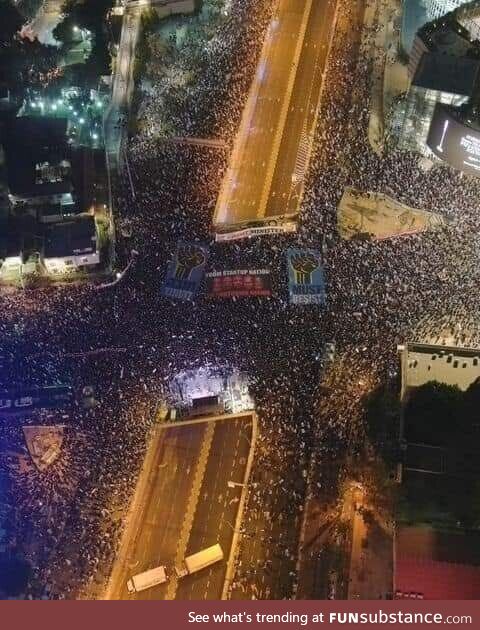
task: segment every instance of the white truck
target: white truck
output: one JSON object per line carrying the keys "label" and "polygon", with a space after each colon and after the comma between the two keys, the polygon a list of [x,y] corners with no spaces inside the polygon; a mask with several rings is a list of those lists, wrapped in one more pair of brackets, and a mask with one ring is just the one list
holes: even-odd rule
{"label": "white truck", "polygon": [[183,577],[187,575],[195,573],[219,561],[223,560],[224,556],[221,546],[218,543],[201,551],[186,557],[181,567],[176,567],[175,570],[178,577]]}
{"label": "white truck", "polygon": [[127,581],[127,589],[130,594],[142,591],[155,586],[167,582],[167,577],[164,565],[159,567],[145,571],[145,572],[135,575]]}

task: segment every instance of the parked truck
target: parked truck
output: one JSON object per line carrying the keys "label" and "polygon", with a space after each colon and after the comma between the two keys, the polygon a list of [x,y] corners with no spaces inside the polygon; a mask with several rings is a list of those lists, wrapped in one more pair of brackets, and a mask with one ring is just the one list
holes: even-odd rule
{"label": "parked truck", "polygon": [[155,586],[167,582],[167,577],[164,565],[136,575],[127,581],[127,589],[130,594],[142,591]]}
{"label": "parked truck", "polygon": [[219,561],[223,560],[224,556],[221,546],[218,543],[201,551],[186,557],[181,567],[176,567],[175,571],[178,577],[182,577],[191,574],[195,573]]}

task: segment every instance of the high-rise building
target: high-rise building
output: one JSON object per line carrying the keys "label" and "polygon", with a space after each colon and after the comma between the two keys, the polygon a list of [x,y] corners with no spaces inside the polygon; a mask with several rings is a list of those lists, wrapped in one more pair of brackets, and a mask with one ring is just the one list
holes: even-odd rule
{"label": "high-rise building", "polygon": [[472,0],[403,0],[402,33],[401,40],[403,51],[408,55],[410,54],[416,32],[424,25],[469,2]]}
{"label": "high-rise building", "polygon": [[411,81],[408,91],[397,103],[391,117],[391,138],[398,148],[419,153],[431,159],[445,162],[457,169],[480,178],[480,42],[477,35],[480,0],[477,3],[470,3],[428,23],[417,32],[411,51],[408,70]]}
{"label": "high-rise building", "polygon": [[457,8],[471,0],[424,0],[428,17],[428,21],[436,19]]}

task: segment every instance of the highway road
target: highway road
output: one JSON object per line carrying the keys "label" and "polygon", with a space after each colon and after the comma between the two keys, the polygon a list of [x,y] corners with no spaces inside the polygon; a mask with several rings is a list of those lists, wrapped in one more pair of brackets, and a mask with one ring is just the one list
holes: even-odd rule
{"label": "highway road", "polygon": [[278,10],[268,29],[262,53],[234,145],[229,167],[224,178],[215,209],[214,224],[219,231],[224,230],[231,226],[249,222],[270,220],[274,217],[295,217],[298,213],[303,192],[303,183],[310,157],[311,147],[321,93],[323,73],[325,68],[336,15],[336,0],[279,0]]}
{"label": "highway road", "polygon": [[311,10],[291,98],[287,117],[265,212],[265,217],[297,215],[303,197],[304,179],[308,168],[321,93],[324,70],[326,66],[336,7],[336,0],[314,0]]}
{"label": "highway road", "polygon": [[[228,422],[217,423],[203,482],[199,495],[194,521],[186,551],[187,556],[219,541],[226,556],[228,556],[242,487],[228,488],[227,481],[242,483],[250,445],[251,433],[251,422],[237,421],[232,423]],[[177,589],[176,598],[182,600],[219,599],[225,578],[225,564],[221,563],[195,575],[184,578]]]}
{"label": "highway road", "polygon": [[[242,487],[227,488],[227,481],[243,482],[252,432],[252,414],[233,416],[213,421],[206,420],[198,423],[181,423],[163,428],[151,464],[143,496],[133,516],[131,526],[127,528],[108,598],[150,600],[173,599],[219,599],[222,591]],[[174,568],[185,557],[217,542],[221,543],[225,556],[224,561],[197,574],[177,580],[174,576]],[[127,593],[126,580],[133,575],[159,565],[165,565],[170,579],[168,583],[133,595]]]}
{"label": "highway road", "polygon": [[115,172],[123,162],[121,151],[122,138],[125,132],[125,123],[120,124],[120,116],[126,114],[130,106],[135,83],[134,79],[135,53],[140,31],[141,21],[141,11],[135,8],[128,8],[124,14],[119,47],[114,65],[114,71],[112,75],[112,98],[104,118],[104,137],[109,169]]}

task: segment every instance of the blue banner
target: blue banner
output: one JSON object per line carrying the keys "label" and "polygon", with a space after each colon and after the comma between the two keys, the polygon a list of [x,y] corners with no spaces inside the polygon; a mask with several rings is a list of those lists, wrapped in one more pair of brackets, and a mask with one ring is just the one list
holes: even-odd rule
{"label": "blue banner", "polygon": [[289,286],[290,302],[294,304],[325,304],[325,284],[320,252],[312,249],[305,249],[289,248],[287,251],[287,259]]}
{"label": "blue banner", "polygon": [[191,243],[179,242],[176,251],[174,258],[169,264],[164,284],[162,288],[162,294],[167,297],[185,300],[191,300],[198,291],[204,276],[205,268],[208,256],[208,249],[204,246],[197,243]]}

